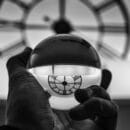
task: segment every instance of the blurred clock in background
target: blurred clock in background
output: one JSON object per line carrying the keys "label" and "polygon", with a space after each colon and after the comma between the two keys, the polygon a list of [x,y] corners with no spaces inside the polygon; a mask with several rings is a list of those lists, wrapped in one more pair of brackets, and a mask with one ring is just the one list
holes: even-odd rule
{"label": "blurred clock in background", "polygon": [[127,9],[124,4],[122,0],[1,0],[0,3],[0,56],[8,55],[8,56],[23,49],[26,46],[31,46],[32,48],[39,42],[46,37],[58,33],[70,33],[75,32],[80,35],[86,38],[93,40],[95,44],[97,49],[108,55],[113,56],[119,57],[123,58],[126,57],[129,50],[130,39],[129,34],[130,36],[130,20]]}

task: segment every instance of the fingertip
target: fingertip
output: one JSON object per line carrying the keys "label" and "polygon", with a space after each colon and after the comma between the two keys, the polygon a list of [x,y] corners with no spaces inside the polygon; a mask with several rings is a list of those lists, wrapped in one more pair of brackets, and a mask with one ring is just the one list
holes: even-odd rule
{"label": "fingertip", "polygon": [[99,86],[95,85],[89,87],[88,88],[82,89],[77,89],[74,94],[75,97],[78,102],[83,103],[89,99],[90,99],[90,97],[94,96],[94,94],[95,90],[99,89]]}
{"label": "fingertip", "polygon": [[90,95],[91,92],[92,94],[91,90],[89,91],[88,91],[85,89],[77,89],[74,94],[75,97],[78,102],[82,103],[89,99]]}
{"label": "fingertip", "polygon": [[24,50],[24,52],[30,54],[32,52],[32,48],[28,47],[27,46]]}
{"label": "fingertip", "polygon": [[75,97],[78,102],[83,103],[90,99],[90,98],[95,97],[100,97],[104,99],[111,100],[110,96],[106,91],[105,89],[101,87],[96,85],[93,85],[85,89],[77,89],[74,94]]}
{"label": "fingertip", "polygon": [[104,99],[111,100],[110,96],[103,87],[95,85],[91,86],[90,87],[90,88],[92,92],[91,96],[89,97],[99,97]]}

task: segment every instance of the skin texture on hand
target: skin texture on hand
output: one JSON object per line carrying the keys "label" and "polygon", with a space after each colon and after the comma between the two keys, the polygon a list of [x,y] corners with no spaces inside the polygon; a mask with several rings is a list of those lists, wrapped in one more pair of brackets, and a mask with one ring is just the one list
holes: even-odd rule
{"label": "skin texture on hand", "polygon": [[27,59],[29,58],[31,51],[31,49],[30,48],[26,48],[23,53],[20,54],[11,58],[7,63],[7,67],[9,75],[9,92],[7,102],[7,125],[9,125],[17,127],[22,129],[23,130],[31,129],[32,130],[52,130],[54,126],[54,123],[52,115],[52,111],[49,104],[48,100],[49,96],[47,94],[42,88],[34,77],[28,72],[26,70]]}
{"label": "skin texture on hand", "polygon": [[104,88],[97,86],[92,86],[84,90],[80,90],[80,89],[75,92],[75,97],[80,103],[80,105],[74,108],[69,111],[65,111],[53,110],[51,108],[48,100],[49,96],[47,92],[45,92],[36,79],[26,70],[27,62],[32,50],[30,48],[26,48],[22,53],[15,56],[9,59],[7,63],[7,66],[9,78],[9,90],[7,102],[7,127],[12,126],[21,130],[115,130],[116,126],[117,114],[117,107],[111,100],[105,89],[107,88],[111,80],[111,75],[108,70],[102,71],[105,75],[102,80],[103,80],[101,84]]}

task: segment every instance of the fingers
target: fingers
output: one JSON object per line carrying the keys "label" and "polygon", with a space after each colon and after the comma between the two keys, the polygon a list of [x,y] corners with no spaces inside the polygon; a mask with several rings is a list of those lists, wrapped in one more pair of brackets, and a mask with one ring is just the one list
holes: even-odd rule
{"label": "fingers", "polygon": [[112,77],[112,73],[108,70],[107,69],[103,69],[102,72],[102,76],[101,85],[99,85],[105,89],[107,89],[108,88],[110,83],[111,83]]}
{"label": "fingers", "polygon": [[80,89],[75,92],[75,97],[81,104],[74,108],[70,110],[69,114],[72,119],[78,121],[88,119],[88,118],[94,121],[97,125],[106,130],[115,130],[116,126],[118,112],[118,108],[116,104],[111,101],[110,97],[107,92],[106,92],[104,88],[94,85],[96,86],[92,86],[85,89]]}
{"label": "fingers", "polygon": [[92,86],[85,89],[79,89],[75,92],[75,96],[76,100],[80,102],[80,103],[84,103],[85,102],[92,97],[98,97],[103,98],[109,100],[110,100],[110,96],[109,95],[105,90],[105,89],[99,86],[95,85]]}
{"label": "fingers", "polygon": [[7,62],[7,68],[9,75],[13,72],[14,72],[18,69],[16,68],[26,68],[27,63],[29,58],[32,51],[32,49],[28,47],[26,48],[25,49],[22,53],[21,53],[17,55],[10,58]]}
{"label": "fingers", "polygon": [[[75,92],[75,96],[76,100],[80,102],[81,104],[75,108],[70,111],[70,116],[76,120],[80,120],[88,118],[92,118],[95,117],[95,114],[99,114],[100,113],[95,113],[100,107],[100,105],[99,104],[108,102],[109,103],[111,99],[110,98],[109,94],[105,91],[105,89],[99,86],[95,85],[92,86],[85,89],[79,89]],[[91,109],[91,113],[90,111]],[[91,108],[88,108],[89,107]]]}
{"label": "fingers", "polygon": [[99,117],[109,118],[110,117],[115,117],[117,114],[117,109],[116,105],[112,102],[108,100],[96,97],[92,97],[92,98],[82,104],[81,104],[78,106],[74,108],[70,111],[70,115],[72,119],[77,120],[83,120],[88,118],[92,119],[96,117],[96,116]]}

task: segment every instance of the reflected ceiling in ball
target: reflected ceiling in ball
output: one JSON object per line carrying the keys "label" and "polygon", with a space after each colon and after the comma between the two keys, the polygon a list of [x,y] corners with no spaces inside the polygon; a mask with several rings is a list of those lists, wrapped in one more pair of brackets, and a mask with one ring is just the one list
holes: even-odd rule
{"label": "reflected ceiling in ball", "polygon": [[85,40],[77,36],[72,35],[68,34],[58,34],[60,35],[52,36],[40,42],[36,47],[32,53],[29,63],[29,67],[35,67],[49,65],[65,64],[76,65],[83,65],[92,66],[98,68],[102,67],[101,66],[100,60],[98,55],[95,49]]}

